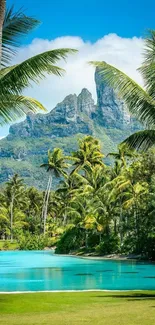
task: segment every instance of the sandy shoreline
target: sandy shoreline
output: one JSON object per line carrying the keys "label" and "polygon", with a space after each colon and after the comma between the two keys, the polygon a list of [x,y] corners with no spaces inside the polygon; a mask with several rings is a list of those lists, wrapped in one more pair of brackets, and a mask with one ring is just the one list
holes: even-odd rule
{"label": "sandy shoreline", "polygon": [[155,291],[153,290],[144,289],[140,290],[114,290],[98,289],[91,289],[85,290],[86,289],[82,290],[53,290],[37,291],[11,291],[13,292],[5,291],[6,292],[0,291],[0,294],[22,294],[39,293],[65,293],[70,292],[68,293],[89,292],[107,292],[111,293],[114,292],[112,293],[119,292],[134,292],[151,291]]}
{"label": "sandy shoreline", "polygon": [[125,260],[140,260],[138,261],[142,260],[141,256],[139,255],[121,255],[113,254],[100,256],[96,256],[87,254],[80,255],[76,254],[69,254],[64,256],[69,256],[74,257],[91,259],[100,260],[116,260],[120,261]]}

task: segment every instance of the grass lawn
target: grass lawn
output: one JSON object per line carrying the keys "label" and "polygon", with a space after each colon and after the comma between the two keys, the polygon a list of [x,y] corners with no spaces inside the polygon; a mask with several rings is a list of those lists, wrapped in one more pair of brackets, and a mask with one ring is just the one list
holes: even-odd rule
{"label": "grass lawn", "polygon": [[9,295],[5,294],[0,294],[0,325],[37,325],[41,324],[48,325],[80,325],[82,324],[97,325],[103,324],[108,325],[155,325],[155,291],[146,291],[144,292],[130,292],[118,293],[94,292],[72,293],[33,293]]}

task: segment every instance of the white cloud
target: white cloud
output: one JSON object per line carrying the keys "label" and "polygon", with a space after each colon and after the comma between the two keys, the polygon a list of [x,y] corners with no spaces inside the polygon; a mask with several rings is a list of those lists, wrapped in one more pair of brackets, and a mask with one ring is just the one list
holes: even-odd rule
{"label": "white cloud", "polygon": [[[44,51],[56,48],[66,47],[75,48],[80,51],[76,54],[68,56],[67,62],[60,62],[59,65],[65,69],[66,73],[63,78],[61,78],[54,76],[47,76],[47,79],[42,81],[39,86],[35,85],[31,88],[27,89],[24,93],[30,96],[35,97],[39,100],[50,110],[59,102],[63,100],[65,96],[71,93],[75,93],[78,94],[84,86],[91,91],[95,100],[96,100],[96,93],[94,79],[94,68],[86,63],[91,60],[96,60],[105,61],[119,68],[128,74],[138,82],[142,84],[141,78],[139,74],[136,70],[141,64],[142,60],[143,44],[142,38],[132,37],[134,38],[122,38],[114,34],[108,34],[94,43],[89,42],[85,42],[79,37],[73,37],[69,36],[57,38],[53,40],[41,39],[34,39],[32,43],[25,47],[21,48],[16,58],[16,62],[20,62],[31,56]],[[0,133],[2,135],[6,134],[6,128],[3,134],[3,128]]]}

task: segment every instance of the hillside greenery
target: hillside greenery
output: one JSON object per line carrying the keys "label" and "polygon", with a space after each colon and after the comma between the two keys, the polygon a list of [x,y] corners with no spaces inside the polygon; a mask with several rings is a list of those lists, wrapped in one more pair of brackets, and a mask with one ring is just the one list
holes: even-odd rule
{"label": "hillside greenery", "polygon": [[[155,208],[155,150],[140,154],[130,150],[125,144],[119,146],[117,152],[111,152],[107,158],[114,162],[109,166],[105,164],[105,157],[102,153],[100,142],[90,135],[80,139],[76,150],[65,155],[62,149],[56,148],[50,151],[42,168],[38,167],[38,177],[40,169],[47,178],[47,191],[41,191],[34,187],[28,187],[16,173],[3,187],[0,193],[0,237],[2,242],[1,249],[7,249],[11,243],[16,243],[16,248],[23,249],[41,249],[56,246],[56,253],[89,253],[99,255],[118,253],[123,254],[138,254],[144,258],[155,259],[155,220],[154,216]],[[52,181],[57,178],[57,185],[55,190]]]}
{"label": "hillside greenery", "polygon": [[[52,150],[56,147],[60,147],[65,153],[67,155],[76,150],[78,146],[78,140],[83,138],[85,134],[78,134],[70,136],[53,138],[45,137],[41,137],[37,138],[29,137],[25,138],[15,137],[11,140],[7,137],[1,140],[0,141],[1,147],[0,170],[1,168],[0,179],[0,187],[3,187],[4,183],[8,178],[13,176],[15,173],[19,174],[27,185],[36,187],[41,190],[43,190],[46,188],[47,180],[47,176],[39,166],[46,161],[47,152],[49,148]],[[98,125],[94,125],[93,131],[93,135],[100,140],[102,152],[104,152],[105,156],[111,151],[117,150],[117,146],[120,142],[124,140],[124,131],[117,129],[107,129],[103,127]],[[112,162],[109,158],[105,157],[105,161],[109,166]],[[57,184],[57,180],[54,178],[54,189]],[[127,129],[126,134],[130,134],[132,132]],[[4,155],[2,154],[4,149]]]}

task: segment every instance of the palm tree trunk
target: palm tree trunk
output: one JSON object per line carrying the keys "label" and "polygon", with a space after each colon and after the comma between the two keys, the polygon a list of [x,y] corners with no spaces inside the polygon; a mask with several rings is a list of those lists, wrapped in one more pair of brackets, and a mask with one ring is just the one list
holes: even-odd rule
{"label": "palm tree trunk", "polygon": [[134,208],[134,212],[135,226],[136,240],[136,252],[139,253],[139,228],[138,215],[138,211],[137,204],[135,204]]}
{"label": "palm tree trunk", "polygon": [[14,195],[13,195],[11,200],[10,209],[10,225],[11,239],[11,243],[13,240],[13,214],[14,200]]}
{"label": "palm tree trunk", "polygon": [[46,202],[47,195],[48,191],[50,178],[49,177],[47,187],[45,193],[43,203],[42,209],[41,220],[41,224],[44,218],[44,214]]}
{"label": "palm tree trunk", "polygon": [[120,245],[122,251],[123,234],[122,231],[122,202],[120,202],[120,218],[119,222],[120,226],[119,224],[120,232]]}
{"label": "palm tree trunk", "polygon": [[86,250],[88,247],[88,231],[86,230],[85,244]]}
{"label": "palm tree trunk", "polygon": [[48,185],[46,192],[45,204],[44,211],[43,220],[44,224],[43,231],[45,237],[46,229],[46,225],[47,213],[49,198],[51,188],[52,182],[52,177],[50,174],[49,178]]}
{"label": "palm tree trunk", "polygon": [[63,217],[63,226],[66,226],[67,217],[66,208],[65,206]]}
{"label": "palm tree trunk", "polygon": [[1,68],[2,52],[2,37],[3,25],[5,13],[6,4],[6,0],[0,0],[0,70]]}

